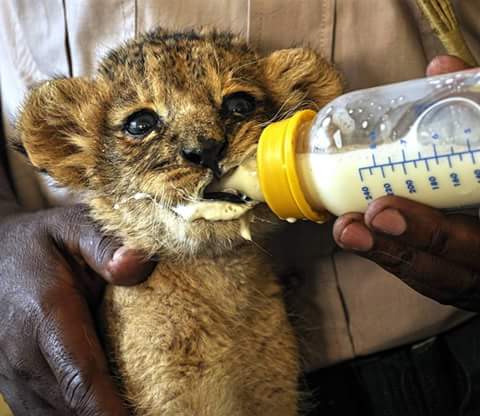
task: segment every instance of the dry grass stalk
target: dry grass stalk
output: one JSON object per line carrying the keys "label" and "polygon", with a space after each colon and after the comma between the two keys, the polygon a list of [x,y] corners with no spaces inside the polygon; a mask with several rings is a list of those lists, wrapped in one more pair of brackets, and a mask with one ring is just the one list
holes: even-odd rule
{"label": "dry grass stalk", "polygon": [[416,0],[419,7],[436,33],[446,50],[448,54],[456,56],[460,58],[472,66],[477,66],[476,61],[466,42],[460,29],[450,0]]}

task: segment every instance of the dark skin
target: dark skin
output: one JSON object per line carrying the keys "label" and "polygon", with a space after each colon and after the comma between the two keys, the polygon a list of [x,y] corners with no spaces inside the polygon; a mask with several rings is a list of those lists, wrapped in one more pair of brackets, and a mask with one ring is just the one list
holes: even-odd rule
{"label": "dark skin", "polygon": [[17,203],[2,166],[0,165],[0,390],[16,416],[99,415],[123,416],[128,414],[109,374],[105,356],[97,337],[92,316],[99,305],[106,282],[122,285],[135,284],[146,278],[153,268],[153,264],[142,261],[140,254],[120,247],[118,243],[101,235],[88,218],[84,206],[46,210],[33,213],[24,213]]}
{"label": "dark skin", "polygon": [[[120,416],[128,414],[108,374],[106,361],[95,331],[92,316],[100,301],[105,281],[117,284],[136,284],[150,273],[153,264],[142,263],[136,253],[118,249],[115,242],[102,236],[88,219],[82,206],[49,210],[35,213],[22,213],[11,190],[4,170],[0,164],[0,315],[3,321],[0,330],[0,389],[16,415],[110,415]],[[371,259],[395,274],[420,292],[442,302],[480,311],[477,273],[480,269],[476,257],[480,251],[480,224],[478,219],[464,216],[446,216],[438,211],[403,199],[387,197],[373,202],[364,215],[355,213],[345,215],[335,221],[334,234],[338,245]],[[461,61],[443,58],[429,67],[429,74],[455,71],[465,67]]]}
{"label": "dark skin", "polygon": [[[346,214],[336,220],[333,232],[337,244],[346,250],[350,250],[373,261],[399,278],[418,292],[439,302],[472,311],[480,311],[480,262],[478,258],[480,251],[480,223],[478,215],[449,215],[421,204],[397,197],[388,196],[380,198],[371,203],[364,215],[357,213]],[[466,69],[465,63],[457,58],[442,56],[432,61],[427,69],[427,75],[436,75]]]}

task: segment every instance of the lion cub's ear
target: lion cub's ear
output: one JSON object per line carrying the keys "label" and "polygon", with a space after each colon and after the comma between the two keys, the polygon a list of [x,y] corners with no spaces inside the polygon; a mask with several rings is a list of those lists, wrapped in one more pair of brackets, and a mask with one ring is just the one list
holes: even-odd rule
{"label": "lion cub's ear", "polygon": [[100,133],[104,121],[105,113],[106,93],[98,82],[80,78],[60,79],[46,82],[33,90],[24,105],[17,124],[17,129],[21,142],[29,158],[34,166],[46,172],[62,185],[74,188],[84,188],[87,182],[88,171],[94,167],[95,154],[100,144]]}
{"label": "lion cub's ear", "polygon": [[264,72],[267,85],[272,93],[275,103],[279,106],[284,105],[285,109],[293,108],[300,109],[310,108],[317,110],[342,93],[343,87],[342,79],[339,73],[334,67],[318,54],[309,48],[296,48],[276,51],[269,55],[265,60]]}

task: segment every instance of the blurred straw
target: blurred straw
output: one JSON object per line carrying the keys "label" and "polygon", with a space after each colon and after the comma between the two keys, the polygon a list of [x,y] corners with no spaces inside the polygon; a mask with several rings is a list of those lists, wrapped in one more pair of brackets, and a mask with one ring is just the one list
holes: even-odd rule
{"label": "blurred straw", "polygon": [[471,66],[478,66],[461,32],[450,0],[416,0],[419,7],[445,48],[448,54],[459,57]]}
{"label": "blurred straw", "polygon": [[1,394],[0,396],[0,416],[13,416],[11,412],[8,408],[6,404],[3,400]]}

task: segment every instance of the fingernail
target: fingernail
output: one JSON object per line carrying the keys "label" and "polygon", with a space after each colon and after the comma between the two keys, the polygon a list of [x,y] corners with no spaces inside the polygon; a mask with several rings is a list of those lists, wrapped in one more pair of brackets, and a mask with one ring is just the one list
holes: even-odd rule
{"label": "fingernail", "polygon": [[124,268],[126,263],[131,263],[131,259],[136,263],[143,263],[144,258],[140,253],[134,250],[128,249],[122,246],[113,253],[112,259],[108,262],[107,267],[107,272],[114,274],[118,273],[118,268],[120,267]]}
{"label": "fingernail", "polygon": [[129,250],[124,246],[122,246],[114,252],[113,257],[112,255],[111,263],[115,263],[119,261],[126,255]]}
{"label": "fingernail", "polygon": [[111,260],[107,266],[106,275],[107,280],[112,283],[118,285],[125,285],[127,286],[141,282],[150,275],[155,265],[153,262],[149,261],[143,253],[137,250],[128,249],[124,247],[120,247],[113,255]]}
{"label": "fingernail", "polygon": [[340,242],[343,246],[345,248],[351,249],[359,251],[366,251],[370,250],[373,246],[373,238],[371,234],[366,227],[356,222],[352,222],[345,227],[340,236]]}
{"label": "fingernail", "polygon": [[143,263],[147,261],[145,255],[141,252],[137,250],[129,249],[123,246],[114,252],[113,256],[109,263],[110,266],[123,262],[127,261],[131,262],[132,260],[136,263]]}
{"label": "fingernail", "polygon": [[402,234],[406,231],[407,225],[405,220],[403,216],[395,209],[387,208],[376,215],[371,222],[371,225],[376,229],[384,233],[389,235],[398,236]]}

